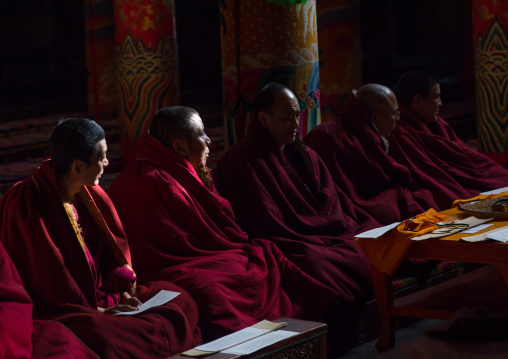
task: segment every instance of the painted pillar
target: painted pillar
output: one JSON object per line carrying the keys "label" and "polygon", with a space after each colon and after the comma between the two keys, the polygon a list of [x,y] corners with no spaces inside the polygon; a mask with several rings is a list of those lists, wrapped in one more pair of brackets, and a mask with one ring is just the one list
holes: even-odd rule
{"label": "painted pillar", "polygon": [[361,37],[360,0],[317,0],[317,20],[319,44],[320,80],[320,105],[322,122],[336,118],[346,98],[352,90],[359,88],[362,84],[362,58]]}
{"label": "painted pillar", "polygon": [[508,162],[508,135],[507,131],[508,117],[508,12],[508,2],[496,0],[473,0],[473,26],[475,61],[476,97],[477,119],[479,142],[479,150],[485,153],[495,160],[504,165]]}
{"label": "painted pillar", "polygon": [[300,132],[303,137],[320,122],[319,67],[319,60],[317,42],[316,5],[315,0],[220,0],[221,10],[221,33],[225,139],[226,146],[231,146],[243,137],[252,113],[253,100],[257,92],[268,82],[279,82],[289,87],[298,97],[301,109]]}
{"label": "painted pillar", "polygon": [[174,0],[114,0],[115,10],[115,47],[117,56],[118,116],[121,126],[121,135],[122,160],[124,166],[134,161],[137,148],[137,137],[146,132],[150,121],[156,111],[163,107],[179,104],[178,68],[174,8]]}
{"label": "painted pillar", "polygon": [[116,67],[114,46],[115,42],[114,23],[114,8],[112,0],[84,0],[85,26],[85,40],[87,69],[89,74],[87,84],[87,93],[88,111],[93,119],[100,123],[100,118],[112,118],[116,117],[117,103],[116,72]]}

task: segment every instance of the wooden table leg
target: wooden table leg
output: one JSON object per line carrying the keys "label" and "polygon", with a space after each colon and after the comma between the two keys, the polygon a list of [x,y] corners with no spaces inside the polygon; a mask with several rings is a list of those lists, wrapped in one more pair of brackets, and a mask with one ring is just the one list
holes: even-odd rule
{"label": "wooden table leg", "polygon": [[393,319],[390,313],[390,310],[393,305],[393,299],[392,280],[391,276],[381,272],[372,265],[371,275],[376,298],[380,321],[380,335],[376,345],[377,351],[382,352],[394,347],[395,341],[394,326]]}

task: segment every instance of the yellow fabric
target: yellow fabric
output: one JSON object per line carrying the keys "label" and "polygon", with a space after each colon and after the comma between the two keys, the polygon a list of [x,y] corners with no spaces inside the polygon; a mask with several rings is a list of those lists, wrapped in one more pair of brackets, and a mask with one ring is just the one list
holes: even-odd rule
{"label": "yellow fabric", "polygon": [[[368,258],[373,266],[377,267],[382,272],[392,275],[401,263],[412,244],[411,238],[428,233],[438,228],[437,223],[444,220],[449,221],[456,219],[464,218],[465,212],[459,209],[459,203],[496,197],[508,196],[508,191],[503,193],[491,195],[482,195],[468,199],[461,199],[454,201],[452,208],[438,213],[432,208],[422,214],[418,215],[412,219],[408,219],[397,226],[396,230],[392,230],[377,239],[367,238],[356,238],[357,243]],[[460,237],[465,235],[460,232],[449,236],[438,239],[445,240],[459,241]],[[493,226],[485,230],[491,230],[508,225],[508,221],[494,221]]]}
{"label": "yellow fabric", "polygon": [[438,228],[437,223],[443,220],[446,216],[431,208],[427,211],[401,223],[396,227],[396,231],[392,230],[377,239],[365,238],[356,238],[357,243],[368,258],[373,266],[377,267],[380,271],[392,275],[398,267],[411,246],[410,238],[428,233]]}

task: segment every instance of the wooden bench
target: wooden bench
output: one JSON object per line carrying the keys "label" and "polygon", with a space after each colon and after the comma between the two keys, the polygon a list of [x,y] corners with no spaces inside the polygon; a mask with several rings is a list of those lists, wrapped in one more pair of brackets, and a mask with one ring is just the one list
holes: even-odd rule
{"label": "wooden bench", "polygon": [[[270,359],[296,358],[303,359],[325,359],[327,356],[327,325],[323,323],[287,318],[280,318],[272,322],[287,322],[288,324],[282,329],[289,331],[299,332],[299,334],[259,350],[249,355],[243,355],[242,358],[249,359],[263,358]],[[231,359],[239,356],[230,354],[217,353],[203,358],[212,359]],[[176,355],[169,358],[191,359],[188,356]]]}

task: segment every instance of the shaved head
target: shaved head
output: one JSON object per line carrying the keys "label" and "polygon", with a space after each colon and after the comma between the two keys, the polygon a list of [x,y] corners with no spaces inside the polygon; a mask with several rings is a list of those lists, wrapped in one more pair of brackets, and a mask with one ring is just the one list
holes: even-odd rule
{"label": "shaved head", "polygon": [[391,133],[400,117],[400,113],[395,95],[388,87],[377,84],[366,84],[358,89],[355,93],[356,96],[368,112],[369,118],[372,126],[379,136],[384,144],[386,153],[388,151],[389,146],[387,139]]}
{"label": "shaved head", "polygon": [[358,89],[356,93],[357,98],[359,99],[366,108],[369,113],[376,111],[380,111],[391,105],[391,100],[394,95],[392,91],[388,87],[378,84],[366,84]]}

